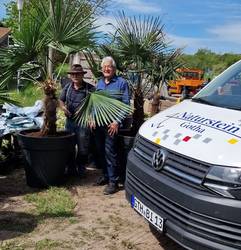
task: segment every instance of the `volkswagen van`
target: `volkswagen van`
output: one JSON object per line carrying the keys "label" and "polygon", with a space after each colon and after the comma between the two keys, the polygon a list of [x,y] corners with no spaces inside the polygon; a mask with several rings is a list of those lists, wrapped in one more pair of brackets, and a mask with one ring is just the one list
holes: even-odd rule
{"label": "volkswagen van", "polygon": [[149,222],[155,229],[171,238],[187,249],[223,249],[227,250],[241,249],[241,60],[230,67],[212,81],[191,99],[186,100],[163,111],[146,121],[141,127],[135,139],[133,147],[129,153],[126,174],[126,196],[133,209]]}

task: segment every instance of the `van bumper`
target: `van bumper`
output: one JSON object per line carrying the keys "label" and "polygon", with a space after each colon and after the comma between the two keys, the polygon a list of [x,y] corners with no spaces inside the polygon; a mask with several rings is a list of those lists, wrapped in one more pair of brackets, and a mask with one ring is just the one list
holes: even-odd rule
{"label": "van bumper", "polygon": [[159,215],[164,219],[164,228],[163,233],[177,242],[181,245],[188,249],[223,249],[228,250],[241,249],[241,201],[229,199],[191,188],[164,175],[160,172],[156,172],[153,168],[147,166],[137,157],[132,149],[128,156],[125,187],[127,200],[131,203],[132,194],[136,197],[149,208]]}

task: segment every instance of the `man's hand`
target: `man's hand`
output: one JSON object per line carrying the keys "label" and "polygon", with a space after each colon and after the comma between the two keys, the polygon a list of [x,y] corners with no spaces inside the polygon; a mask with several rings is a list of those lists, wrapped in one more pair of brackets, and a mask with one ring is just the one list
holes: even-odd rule
{"label": "man's hand", "polygon": [[69,117],[71,116],[71,112],[64,106],[62,106],[62,109],[66,116]]}
{"label": "man's hand", "polygon": [[96,127],[96,124],[94,120],[89,120],[88,122],[88,126],[92,132]]}
{"label": "man's hand", "polygon": [[117,134],[119,125],[117,122],[112,122],[112,123],[108,125],[108,132],[110,136],[114,136],[112,135]]}
{"label": "man's hand", "polygon": [[67,117],[70,117],[71,116],[71,112],[69,111],[65,105],[65,103],[63,101],[59,100],[59,105],[60,109],[64,112]]}

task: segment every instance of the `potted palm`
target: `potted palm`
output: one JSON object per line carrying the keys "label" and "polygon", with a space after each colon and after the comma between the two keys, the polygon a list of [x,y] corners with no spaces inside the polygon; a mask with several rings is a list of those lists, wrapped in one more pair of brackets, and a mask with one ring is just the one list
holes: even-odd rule
{"label": "potted palm", "polygon": [[[1,82],[6,83],[11,80],[17,69],[24,67],[28,67],[28,62],[33,60],[39,64],[38,71],[40,67],[44,73],[48,65],[48,72],[44,78],[39,82],[45,94],[44,105],[44,120],[42,128],[37,131],[23,131],[19,133],[18,137],[25,154],[27,162],[25,170],[26,170],[27,184],[34,187],[41,187],[60,184],[64,179],[64,169],[69,157],[74,149],[73,136],[66,133],[57,131],[56,126],[56,110],[58,106],[58,100],[56,92],[57,88],[57,80],[52,78],[52,72],[53,50],[58,51],[65,55],[63,62],[64,65],[70,54],[83,49],[94,45],[95,32],[93,15],[96,9],[104,1],[99,1],[94,7],[84,1],[77,7],[73,5],[71,0],[67,1],[61,0],[51,0],[42,2],[34,3],[32,15],[24,20],[21,24],[21,32],[17,32],[13,34],[15,45],[10,48],[1,50],[2,57],[1,58],[1,63],[4,67],[1,77]],[[112,118],[105,119],[106,115],[91,116],[86,113],[85,118],[95,120],[98,124],[106,121]],[[29,80],[34,80],[31,75],[26,72],[24,77]],[[84,125],[88,125],[84,120],[79,118]],[[97,98],[91,97],[87,98],[90,101]],[[109,112],[105,109],[101,113]],[[47,66],[46,61],[50,62]]]}

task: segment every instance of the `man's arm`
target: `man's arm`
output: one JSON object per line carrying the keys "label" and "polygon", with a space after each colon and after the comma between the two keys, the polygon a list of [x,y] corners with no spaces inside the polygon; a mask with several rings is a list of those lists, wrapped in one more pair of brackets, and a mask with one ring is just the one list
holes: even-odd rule
{"label": "man's arm", "polygon": [[65,105],[65,103],[61,100],[59,100],[59,105],[60,109],[64,112],[67,117],[71,115],[71,114]]}
{"label": "man's arm", "polygon": [[62,91],[59,98],[63,103],[64,101],[65,103],[66,99],[67,90],[70,85],[68,84],[66,84],[62,90]]}
{"label": "man's arm", "polygon": [[124,80],[123,83],[123,87],[122,102],[123,102],[128,105],[130,105],[130,97],[129,88],[128,84],[126,80]]}
{"label": "man's arm", "polygon": [[[122,94],[122,102],[128,105],[130,105],[130,101],[129,88],[127,81],[123,79]],[[110,124],[109,124],[108,128],[108,132],[111,136],[117,133],[118,133],[119,125],[123,122],[120,120],[116,121],[115,121]],[[123,110],[123,114],[126,115],[124,111]]]}
{"label": "man's arm", "polygon": [[71,114],[67,108],[65,102],[66,104],[66,99],[67,91],[69,87],[69,83],[68,85],[66,85],[63,89],[59,99],[59,105],[60,109],[64,112],[66,116],[70,116]]}

